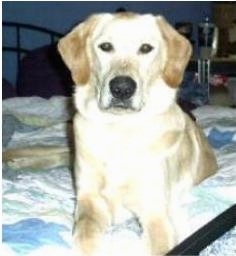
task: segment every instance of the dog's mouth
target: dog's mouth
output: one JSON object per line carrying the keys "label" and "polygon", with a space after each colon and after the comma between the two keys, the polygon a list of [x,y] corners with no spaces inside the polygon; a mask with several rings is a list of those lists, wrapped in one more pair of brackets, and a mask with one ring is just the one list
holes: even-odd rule
{"label": "dog's mouth", "polygon": [[105,104],[101,102],[99,104],[99,108],[103,111],[105,111],[120,114],[123,112],[126,113],[130,113],[139,111],[140,109],[136,107],[134,103],[133,104],[133,99],[123,100],[119,100],[115,98],[111,97],[111,99],[107,102]]}
{"label": "dog's mouth", "polygon": [[115,98],[112,98],[110,103],[108,107],[108,109],[114,110],[118,112],[127,111],[131,112],[136,111],[138,110],[133,106],[132,100],[119,100]]}
{"label": "dog's mouth", "polygon": [[125,103],[112,103],[105,107],[100,107],[101,110],[112,114],[118,115],[122,115],[133,114],[138,112],[141,111],[141,108],[136,108],[138,107],[133,106],[133,104]]}

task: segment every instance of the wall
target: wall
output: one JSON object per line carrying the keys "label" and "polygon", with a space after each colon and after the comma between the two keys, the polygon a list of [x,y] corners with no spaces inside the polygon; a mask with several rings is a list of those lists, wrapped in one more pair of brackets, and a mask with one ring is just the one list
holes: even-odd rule
{"label": "wall", "polygon": [[[168,2],[160,1],[151,1],[153,2],[145,1],[128,1],[130,2],[122,1],[94,1],[90,2],[70,1],[51,1],[43,2],[31,1],[23,2],[19,1],[9,2],[2,2],[2,15],[3,21],[12,21],[36,25],[44,27],[63,33],[65,33],[73,27],[77,22],[82,20],[90,14],[100,12],[113,12],[120,7],[124,7],[128,10],[146,13],[162,14],[173,24],[179,21],[189,21],[196,24],[203,20],[206,15],[211,16],[211,2],[180,2],[172,1]],[[14,73],[14,63],[3,55],[3,75],[14,83],[15,79],[11,74]],[[44,44],[43,42],[29,35],[26,39],[25,44],[32,49]],[[8,44],[13,41],[11,33],[7,33],[3,29],[3,45],[5,42]]]}
{"label": "wall", "polygon": [[102,12],[112,12],[121,6],[126,8],[131,11],[135,11],[143,13],[147,13],[150,12],[156,14],[160,13],[165,16],[170,22],[183,21],[190,21],[194,23],[198,23],[203,19],[205,15],[211,15],[211,2],[206,1],[202,2],[180,1],[168,1],[170,2],[162,1],[142,1],[138,2],[134,1],[116,1],[112,2],[106,1],[88,1],[84,2],[76,1],[64,1],[58,2],[54,1],[40,2],[24,2],[16,1],[14,2],[3,2],[3,20],[4,20],[28,23],[53,29],[64,33],[72,26],[79,21],[82,20],[91,13]]}

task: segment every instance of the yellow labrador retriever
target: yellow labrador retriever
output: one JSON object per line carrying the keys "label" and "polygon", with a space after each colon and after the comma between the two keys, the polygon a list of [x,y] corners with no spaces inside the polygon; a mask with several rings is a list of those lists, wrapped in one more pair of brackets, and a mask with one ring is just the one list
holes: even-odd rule
{"label": "yellow labrador retriever", "polygon": [[78,255],[98,255],[100,240],[107,227],[116,221],[123,209],[127,209],[137,215],[143,228],[143,237],[147,250],[147,255],[157,255],[164,254],[179,241],[179,225],[175,225],[174,217],[179,215],[176,207],[179,201],[179,196],[188,189],[214,173],[217,168],[215,157],[201,131],[178,106],[175,101],[177,92],[192,51],[189,42],[174,30],[162,16],[142,15],[131,13],[93,15],[73,29],[70,33],[59,41],[58,48],[63,59],[70,70],[75,84],[74,101],[77,112],[74,118],[74,126],[76,150],[75,158],[75,168],[77,192],[77,207],[75,217],[75,228],[74,235],[77,246]]}

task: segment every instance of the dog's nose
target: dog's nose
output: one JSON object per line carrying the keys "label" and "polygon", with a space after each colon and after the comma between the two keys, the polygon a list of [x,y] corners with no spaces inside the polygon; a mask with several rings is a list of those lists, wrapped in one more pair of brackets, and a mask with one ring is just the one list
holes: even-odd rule
{"label": "dog's nose", "polygon": [[131,98],[131,97],[134,93],[136,89],[136,83],[131,77],[127,76],[117,76],[111,80],[109,84],[111,93],[112,93],[113,97],[114,97],[121,100],[125,100]]}

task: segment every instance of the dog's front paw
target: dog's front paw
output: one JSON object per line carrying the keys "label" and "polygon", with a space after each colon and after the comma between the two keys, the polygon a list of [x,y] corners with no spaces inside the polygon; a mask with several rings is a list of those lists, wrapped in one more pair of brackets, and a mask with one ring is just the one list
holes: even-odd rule
{"label": "dog's front paw", "polygon": [[96,253],[98,245],[96,241],[97,240],[92,238],[82,239],[78,237],[75,237],[74,240],[74,251],[75,251],[77,256],[97,256],[97,253]]}
{"label": "dog's front paw", "polygon": [[99,256],[98,252],[101,241],[101,236],[102,234],[97,226],[90,223],[90,221],[82,221],[77,225],[76,225],[73,237],[74,243],[74,250],[76,251],[78,256]]}

